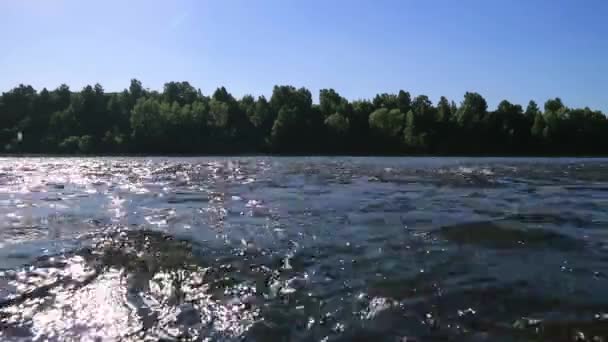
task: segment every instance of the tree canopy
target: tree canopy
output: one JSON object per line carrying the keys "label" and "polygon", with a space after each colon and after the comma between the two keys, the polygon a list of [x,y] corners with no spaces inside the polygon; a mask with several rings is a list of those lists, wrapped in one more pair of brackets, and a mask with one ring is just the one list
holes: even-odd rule
{"label": "tree canopy", "polygon": [[28,85],[20,85],[0,95],[0,150],[4,153],[67,153],[96,154],[135,153],[166,154],[259,153],[307,154],[477,154],[518,155],[599,155],[608,153],[608,120],[602,112],[584,108],[569,108],[557,97],[546,101],[542,107],[531,100],[525,107],[503,100],[495,110],[490,110],[483,96],[474,92],[467,92],[461,101],[451,101],[444,97],[437,99],[436,105],[425,95],[414,96],[402,89],[395,94],[383,93],[368,99],[349,101],[333,89],[321,89],[316,104],[309,89],[285,85],[275,86],[270,97],[246,95],[237,99],[223,86],[207,96],[187,82],[167,82],[161,92],[147,90],[140,81],[134,79],[122,92],[108,92],[99,84],[89,85],[76,92],[64,84],[53,90],[43,89],[39,91]]}

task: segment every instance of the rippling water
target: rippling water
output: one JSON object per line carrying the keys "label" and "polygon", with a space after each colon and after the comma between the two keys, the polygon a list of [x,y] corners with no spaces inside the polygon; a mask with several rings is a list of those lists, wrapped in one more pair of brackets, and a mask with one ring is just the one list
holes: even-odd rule
{"label": "rippling water", "polygon": [[322,158],[251,158],[0,158],[0,340],[103,341],[177,340],[320,341],[518,341],[537,340],[608,341],[608,159]]}

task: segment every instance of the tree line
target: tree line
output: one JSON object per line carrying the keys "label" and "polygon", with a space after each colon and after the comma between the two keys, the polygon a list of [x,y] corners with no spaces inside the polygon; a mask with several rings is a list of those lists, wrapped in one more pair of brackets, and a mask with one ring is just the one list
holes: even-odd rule
{"label": "tree line", "polygon": [[107,93],[99,83],[74,92],[64,84],[50,91],[45,88],[38,92],[32,86],[20,85],[0,96],[0,150],[4,153],[49,153],[110,154],[133,153],[168,154],[210,154],[251,153],[302,154],[368,154],[399,155],[403,154],[532,155],[599,155],[608,153],[608,120],[602,112],[584,108],[569,108],[558,98],[547,100],[542,109],[532,100],[525,107],[503,100],[493,112],[489,110],[485,99],[479,93],[467,92],[458,104],[442,96],[435,105],[426,95],[411,96],[407,91],[378,94],[372,99],[349,101],[333,89],[320,89],[318,104],[314,103],[310,90],[288,86],[275,86],[269,99],[247,95],[237,99],[222,86],[208,97],[187,82],[168,82],[161,92],[147,90],[134,78],[123,92]]}

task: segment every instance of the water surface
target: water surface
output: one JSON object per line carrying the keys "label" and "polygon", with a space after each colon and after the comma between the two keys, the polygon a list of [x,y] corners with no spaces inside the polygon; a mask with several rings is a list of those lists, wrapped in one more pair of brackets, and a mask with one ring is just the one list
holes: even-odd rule
{"label": "water surface", "polygon": [[529,341],[608,340],[608,159],[412,158],[213,158],[0,158],[0,341],[47,340],[135,341],[146,340],[279,341]]}

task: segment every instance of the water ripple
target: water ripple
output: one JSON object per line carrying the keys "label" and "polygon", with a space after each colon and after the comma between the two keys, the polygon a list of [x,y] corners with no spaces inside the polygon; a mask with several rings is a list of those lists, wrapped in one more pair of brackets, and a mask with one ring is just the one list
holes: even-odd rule
{"label": "water ripple", "polygon": [[0,339],[8,341],[37,340],[220,340],[282,341],[287,340],[360,341],[492,340],[607,341],[608,294],[605,290],[608,271],[608,160],[600,159],[424,158],[283,158],[251,157],[247,158],[0,158]]}

